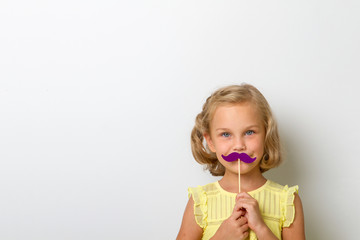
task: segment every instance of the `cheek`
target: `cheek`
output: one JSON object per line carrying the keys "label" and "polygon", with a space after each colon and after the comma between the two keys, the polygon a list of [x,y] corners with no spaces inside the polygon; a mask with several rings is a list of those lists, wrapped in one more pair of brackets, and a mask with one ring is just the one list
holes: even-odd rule
{"label": "cheek", "polygon": [[251,142],[252,149],[255,151],[259,151],[257,152],[261,151],[261,153],[264,149],[264,142],[261,138],[259,139],[253,139],[255,140]]}
{"label": "cheek", "polygon": [[217,146],[217,149],[218,151],[223,153],[224,154],[228,154],[231,150],[233,145],[231,141],[232,140],[222,140],[222,142],[221,140]]}

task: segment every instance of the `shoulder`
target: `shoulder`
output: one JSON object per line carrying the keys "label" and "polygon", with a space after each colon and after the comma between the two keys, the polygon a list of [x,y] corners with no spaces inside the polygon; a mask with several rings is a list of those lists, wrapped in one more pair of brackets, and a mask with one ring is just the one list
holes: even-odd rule
{"label": "shoulder", "polygon": [[289,226],[283,228],[282,234],[282,238],[285,240],[305,240],[304,216],[302,204],[301,200],[298,194],[296,192],[294,195],[294,203],[293,201],[294,209],[294,217],[292,222],[291,222]]}
{"label": "shoulder", "polygon": [[268,194],[278,196],[279,199],[281,203],[287,205],[293,202],[294,200],[294,195],[298,193],[299,189],[298,185],[293,186],[289,187],[288,185],[282,185],[278,183],[268,180],[266,185],[264,189],[267,193]]}
{"label": "shoulder", "polygon": [[299,189],[298,185],[293,186],[289,187],[288,185],[282,185],[272,181],[270,181],[268,189],[270,189],[275,192],[277,192],[280,196],[280,201],[282,212],[282,229],[283,227],[282,235],[283,239],[286,240],[290,239],[292,240],[297,239],[301,240],[305,239],[304,222],[304,217],[302,204],[299,194],[298,196]]}
{"label": "shoulder", "polygon": [[298,193],[298,189],[299,189],[298,185],[297,185],[290,187],[287,185],[282,185],[273,181],[269,180],[268,181],[266,187],[267,189],[275,192],[284,193],[292,192],[293,194],[294,192]]}
{"label": "shoulder", "polygon": [[203,233],[203,229],[206,225],[207,215],[207,210],[206,206],[207,200],[207,195],[212,192],[216,190],[216,183],[212,183],[201,186],[193,187],[188,187],[188,193],[189,199],[185,209],[183,218],[180,230],[177,239],[184,239],[188,240],[189,239],[193,240],[197,239],[201,239]]}
{"label": "shoulder", "polygon": [[282,236],[284,240],[301,240],[305,239],[304,222],[304,217],[302,205],[301,200],[299,194],[298,196],[299,189],[298,185],[293,186],[289,187],[288,185],[282,185],[278,183],[268,180],[266,187],[266,191],[271,195],[276,196],[274,198],[279,200],[280,212],[280,220],[282,228]]}
{"label": "shoulder", "polygon": [[201,186],[193,187],[189,187],[188,190],[188,197],[190,198],[192,197],[194,201],[195,205],[203,203],[207,198],[209,195],[213,195],[217,193],[219,191],[216,185],[216,182],[214,182]]}
{"label": "shoulder", "polygon": [[217,186],[217,182],[213,182],[205,185],[199,185],[196,187],[189,187],[188,190],[190,194],[190,191],[200,191],[211,192],[216,191],[218,190]]}
{"label": "shoulder", "polygon": [[196,240],[201,239],[203,231],[202,229],[197,223],[195,219],[194,210],[194,202],[192,198],[189,198],[188,202],[185,209],[180,229],[178,235],[176,239],[179,240]]}

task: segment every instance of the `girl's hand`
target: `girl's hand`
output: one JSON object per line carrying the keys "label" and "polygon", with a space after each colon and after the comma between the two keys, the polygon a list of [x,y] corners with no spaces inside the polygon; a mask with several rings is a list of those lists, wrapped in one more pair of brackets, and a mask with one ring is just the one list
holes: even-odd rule
{"label": "girl's hand", "polygon": [[238,210],[242,210],[241,209],[245,210],[245,216],[247,219],[249,228],[251,229],[258,235],[259,232],[265,230],[263,229],[268,229],[262,217],[260,212],[259,207],[257,200],[252,197],[247,193],[246,192],[242,192],[237,195],[236,200],[235,208]]}
{"label": "girl's hand", "polygon": [[234,211],[237,210],[241,210],[245,211],[245,215],[244,215],[247,219],[249,228],[253,230],[258,238],[259,240],[263,239],[272,240],[278,240],[278,239],[271,231],[267,226],[264,221],[261,215],[259,207],[257,200],[251,197],[248,193],[244,192],[238,194],[236,198],[236,202]]}
{"label": "girl's hand", "polygon": [[247,223],[247,219],[244,215],[245,211],[235,207],[231,216],[222,223],[219,228],[215,234],[211,239],[212,240],[220,239],[233,240],[243,240],[247,238],[249,234],[248,230],[249,228],[248,224]]}

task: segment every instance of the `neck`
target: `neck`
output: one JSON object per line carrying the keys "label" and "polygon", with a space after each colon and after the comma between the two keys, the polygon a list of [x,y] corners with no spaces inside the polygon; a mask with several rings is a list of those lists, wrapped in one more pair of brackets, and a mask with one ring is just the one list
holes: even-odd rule
{"label": "neck", "polygon": [[[254,190],[262,186],[266,182],[266,178],[262,175],[259,168],[259,171],[255,171],[241,175],[240,180],[241,178],[241,191],[244,192],[249,192]],[[219,183],[222,187],[224,190],[235,193],[238,193],[239,189],[238,188],[238,174],[233,172],[225,171],[224,177],[219,181]]]}

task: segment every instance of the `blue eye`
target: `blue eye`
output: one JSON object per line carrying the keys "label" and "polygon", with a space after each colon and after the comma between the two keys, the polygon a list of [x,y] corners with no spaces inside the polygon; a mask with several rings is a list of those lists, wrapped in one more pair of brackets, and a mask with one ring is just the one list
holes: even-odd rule
{"label": "blue eye", "polygon": [[227,138],[228,137],[230,137],[230,133],[226,132],[225,132],[220,135]]}
{"label": "blue eye", "polygon": [[245,135],[251,135],[255,133],[253,130],[250,130],[246,131]]}

